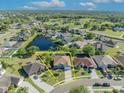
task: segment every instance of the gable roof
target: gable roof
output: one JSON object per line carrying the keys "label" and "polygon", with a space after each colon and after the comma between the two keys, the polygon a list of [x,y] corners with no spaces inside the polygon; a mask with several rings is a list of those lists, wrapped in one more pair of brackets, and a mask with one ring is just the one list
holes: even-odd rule
{"label": "gable roof", "polygon": [[23,67],[24,71],[29,75],[36,73],[40,70],[44,70],[44,68],[45,68],[43,64],[36,62],[34,63],[29,63],[24,66]]}
{"label": "gable roof", "polygon": [[97,56],[93,56],[93,58],[98,65],[116,65],[116,62],[112,59],[113,58],[108,55],[95,55]]}
{"label": "gable roof", "polygon": [[67,65],[71,66],[70,58],[71,57],[67,56],[62,55],[64,56],[58,55],[54,57],[54,65],[59,65],[60,64]]}
{"label": "gable roof", "polygon": [[14,84],[18,86],[18,84],[19,84],[22,79],[23,81],[23,78],[15,76],[10,76],[10,80],[12,84]]}
{"label": "gable roof", "polygon": [[89,58],[76,58],[78,57],[74,58],[74,61],[75,65],[81,65],[89,67],[93,67],[93,64]]}

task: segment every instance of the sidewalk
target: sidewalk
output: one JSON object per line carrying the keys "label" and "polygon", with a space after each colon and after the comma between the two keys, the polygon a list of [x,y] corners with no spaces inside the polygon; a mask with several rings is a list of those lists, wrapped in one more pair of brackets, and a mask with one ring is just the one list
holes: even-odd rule
{"label": "sidewalk", "polygon": [[34,76],[31,76],[32,81],[38,86],[42,89],[47,93],[48,93],[54,89],[54,87],[50,85],[43,81],[37,76],[37,79],[34,78]]}

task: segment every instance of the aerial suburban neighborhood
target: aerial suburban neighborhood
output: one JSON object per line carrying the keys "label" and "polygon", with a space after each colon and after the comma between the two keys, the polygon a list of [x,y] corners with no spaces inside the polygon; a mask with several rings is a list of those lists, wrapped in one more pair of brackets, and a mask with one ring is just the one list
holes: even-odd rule
{"label": "aerial suburban neighborhood", "polygon": [[[73,2],[62,0],[49,0],[36,2],[33,0],[26,5],[26,6],[14,9],[14,7],[18,1],[14,0],[16,3],[9,2],[11,5],[3,5],[8,1],[0,1],[0,65],[0,93],[124,93],[124,11],[123,13],[124,5],[124,0],[117,1],[119,0],[89,0],[89,2],[82,1],[78,0],[72,0],[76,5],[78,2],[80,7],[81,5],[81,9],[72,9],[77,7],[71,3]],[[98,5],[104,3],[99,10]],[[107,4],[111,6],[113,10],[110,9],[109,10]],[[68,3],[72,4],[72,6],[68,7]],[[116,9],[114,5],[121,7]],[[25,2],[21,1],[19,0],[20,4]],[[103,7],[106,10],[102,10]],[[26,2],[29,0],[25,0]],[[120,9],[120,11],[116,10]]]}

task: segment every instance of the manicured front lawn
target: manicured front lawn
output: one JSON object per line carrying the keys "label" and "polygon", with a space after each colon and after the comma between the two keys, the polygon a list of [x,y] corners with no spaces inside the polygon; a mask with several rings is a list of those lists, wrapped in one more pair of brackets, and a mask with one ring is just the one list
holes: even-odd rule
{"label": "manicured front lawn", "polygon": [[101,70],[96,69],[97,76],[98,75],[103,75],[101,71]]}
{"label": "manicured front lawn", "polygon": [[87,76],[91,74],[86,68],[75,68],[75,73],[76,77],[81,76],[85,76],[86,75]]}
{"label": "manicured front lawn", "polygon": [[[40,78],[44,81],[47,82],[48,84],[53,85],[61,81],[64,80],[64,71],[63,70],[50,70],[53,74],[55,76],[55,78],[50,74],[50,72],[47,71],[46,72],[45,71],[43,75],[42,74]],[[55,78],[57,78],[55,79]]]}

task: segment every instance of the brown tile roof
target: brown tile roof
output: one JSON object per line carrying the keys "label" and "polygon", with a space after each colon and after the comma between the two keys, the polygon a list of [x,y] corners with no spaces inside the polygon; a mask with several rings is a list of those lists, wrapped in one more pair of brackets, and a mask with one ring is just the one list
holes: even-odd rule
{"label": "brown tile roof", "polygon": [[60,56],[58,55],[54,57],[54,65],[59,65],[60,64],[72,66],[71,65],[70,57],[68,56]]}
{"label": "brown tile roof", "polygon": [[74,64],[77,65],[75,66],[80,65],[88,67],[93,67],[93,65],[92,61],[88,58],[76,58],[78,57],[74,58]]}

